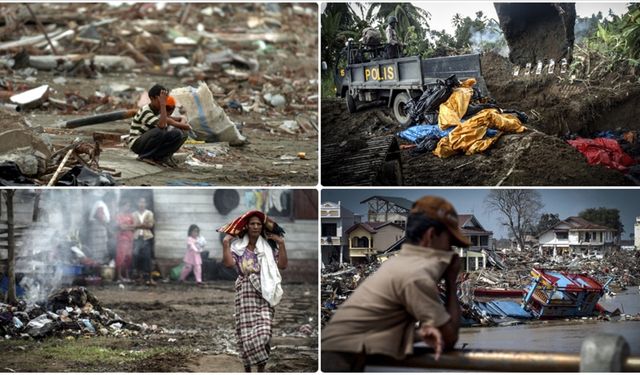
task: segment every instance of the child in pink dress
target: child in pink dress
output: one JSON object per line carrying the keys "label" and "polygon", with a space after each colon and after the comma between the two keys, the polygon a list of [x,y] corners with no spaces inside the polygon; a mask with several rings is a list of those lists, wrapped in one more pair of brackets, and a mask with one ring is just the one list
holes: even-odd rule
{"label": "child in pink dress", "polygon": [[203,250],[206,243],[205,239],[199,235],[200,231],[199,226],[193,224],[188,228],[187,251],[183,259],[185,264],[180,276],[180,281],[183,282],[193,269],[197,285],[202,286],[202,264],[201,253]]}

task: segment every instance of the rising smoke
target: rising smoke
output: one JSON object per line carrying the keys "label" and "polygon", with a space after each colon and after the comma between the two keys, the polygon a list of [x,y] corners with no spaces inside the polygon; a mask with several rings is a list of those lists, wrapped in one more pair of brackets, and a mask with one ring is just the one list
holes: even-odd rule
{"label": "rising smoke", "polygon": [[[87,213],[94,201],[106,192],[97,189],[87,190],[50,189],[41,191],[38,220],[33,222],[30,214],[17,215],[16,225],[25,227],[19,240],[16,244],[16,273],[25,274],[20,284],[26,289],[25,299],[28,304],[44,302],[51,292],[63,286],[68,285],[73,281],[75,270],[74,266],[82,256],[71,248],[82,249],[81,242],[82,232],[86,227]],[[33,207],[33,200],[29,199],[24,205],[24,208]],[[22,190],[17,192],[16,196],[21,193],[34,195],[33,191]]]}
{"label": "rising smoke", "polygon": [[470,39],[471,50],[476,53],[489,52],[494,52],[506,58],[509,56],[509,49],[503,34],[499,28],[494,28],[488,27],[483,30],[476,30],[472,29],[472,35]]}

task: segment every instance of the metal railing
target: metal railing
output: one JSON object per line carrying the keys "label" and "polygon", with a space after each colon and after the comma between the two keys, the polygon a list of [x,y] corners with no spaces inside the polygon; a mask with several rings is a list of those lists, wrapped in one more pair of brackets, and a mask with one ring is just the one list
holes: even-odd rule
{"label": "metal railing", "polygon": [[489,350],[457,350],[443,353],[437,362],[432,351],[428,352],[426,348],[418,348],[415,354],[402,360],[381,356],[367,356],[366,366],[384,367],[388,372],[392,368],[412,368],[487,371],[504,372],[612,372],[640,372],[640,357],[629,357],[629,345],[621,336],[608,334],[599,334],[585,338],[580,354],[539,352],[520,352]]}

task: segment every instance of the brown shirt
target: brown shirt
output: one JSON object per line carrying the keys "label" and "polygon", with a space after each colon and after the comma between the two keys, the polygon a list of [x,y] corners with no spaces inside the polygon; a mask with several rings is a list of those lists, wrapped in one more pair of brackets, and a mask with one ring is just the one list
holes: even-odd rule
{"label": "brown shirt", "polygon": [[413,352],[415,325],[416,321],[437,327],[444,325],[450,318],[438,294],[437,284],[451,260],[454,252],[444,251],[412,245],[404,244],[397,256],[391,258],[382,264],[376,272],[367,278],[337,310],[328,324],[322,331],[322,350],[356,353],[381,354],[400,359]]}

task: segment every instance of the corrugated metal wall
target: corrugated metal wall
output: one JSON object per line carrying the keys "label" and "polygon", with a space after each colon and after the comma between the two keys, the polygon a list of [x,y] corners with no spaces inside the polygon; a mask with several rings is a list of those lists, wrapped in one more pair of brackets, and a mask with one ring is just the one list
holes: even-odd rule
{"label": "corrugated metal wall", "polygon": [[[220,214],[213,203],[214,190],[195,189],[189,190],[155,189],[153,194],[156,223],[155,231],[156,235],[155,253],[157,258],[181,258],[185,252],[187,230],[190,224],[197,224],[201,229],[201,234],[206,238],[211,257],[221,258],[222,251],[219,234],[214,230],[245,212],[247,208],[241,200],[239,206],[226,215]],[[289,259],[318,259],[318,233],[317,220],[294,220],[284,219],[277,222],[286,230],[286,241]],[[239,190],[241,198],[245,191]]]}

